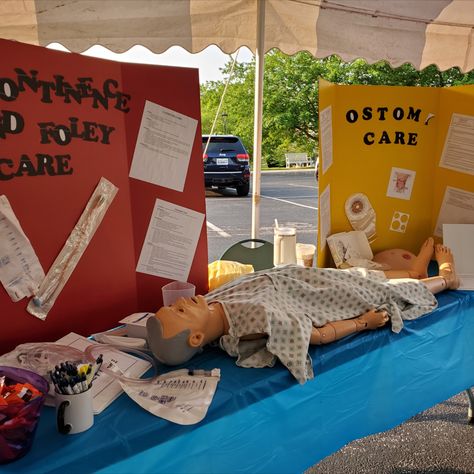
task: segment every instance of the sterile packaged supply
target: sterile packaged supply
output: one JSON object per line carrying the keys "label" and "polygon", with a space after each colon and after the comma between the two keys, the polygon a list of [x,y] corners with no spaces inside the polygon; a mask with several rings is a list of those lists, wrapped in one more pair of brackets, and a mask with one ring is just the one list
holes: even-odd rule
{"label": "sterile packaged supply", "polygon": [[92,337],[95,341],[105,344],[109,344],[139,349],[147,349],[147,337],[146,322],[149,317],[155,314],[151,312],[142,312],[140,313],[134,313],[126,317],[119,321],[123,326],[99,333],[93,334]]}
{"label": "sterile packaged supply", "polygon": [[43,269],[33,248],[29,240],[25,234],[6,196],[1,194],[0,199],[0,281],[9,295],[12,301],[16,302],[25,297],[32,296],[38,289],[45,275]]}
{"label": "sterile packaged supply", "polygon": [[147,333],[146,326],[146,322],[148,318],[155,314],[151,312],[141,312],[139,313],[134,313],[120,320],[119,323],[124,324],[125,328],[126,335],[129,337],[146,339]]}
{"label": "sterile packaged supply", "polygon": [[46,275],[34,297],[27,306],[27,311],[41,320],[45,320],[50,310],[78,263],[104,217],[117,192],[118,188],[106,179],[101,178],[79,219],[69,236],[62,249]]}
{"label": "sterile packaged supply", "polygon": [[120,346],[125,348],[146,349],[147,347],[147,343],[146,338],[129,337],[125,326],[115,328],[104,332],[92,334],[92,338],[96,341],[103,344],[108,344],[116,346]]}
{"label": "sterile packaged supply", "polygon": [[220,369],[215,368],[211,370],[195,370],[181,369],[158,376],[146,383],[120,380],[121,387],[131,398],[143,408],[153,414],[172,422],[183,425],[189,425],[197,423],[204,418],[213,399],[220,377]]}

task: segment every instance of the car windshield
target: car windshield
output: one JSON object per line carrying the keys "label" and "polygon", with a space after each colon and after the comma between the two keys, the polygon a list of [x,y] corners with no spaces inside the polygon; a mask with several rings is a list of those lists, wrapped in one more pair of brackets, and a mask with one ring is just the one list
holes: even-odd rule
{"label": "car windshield", "polygon": [[[208,154],[212,154],[229,152],[240,153],[244,154],[246,152],[238,137],[211,137],[207,151]],[[204,151],[207,143],[208,137],[202,137],[202,150]]]}

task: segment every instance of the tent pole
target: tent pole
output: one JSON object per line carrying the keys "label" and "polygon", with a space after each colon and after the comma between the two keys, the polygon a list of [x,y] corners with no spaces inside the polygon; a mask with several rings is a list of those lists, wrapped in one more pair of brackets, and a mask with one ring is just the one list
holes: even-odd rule
{"label": "tent pole", "polygon": [[252,217],[251,238],[255,239],[259,237],[260,220],[259,216],[260,194],[261,158],[262,132],[263,87],[264,55],[264,38],[265,16],[265,0],[257,0],[257,37],[255,55],[255,88],[254,111],[254,132],[253,155],[252,197]]}

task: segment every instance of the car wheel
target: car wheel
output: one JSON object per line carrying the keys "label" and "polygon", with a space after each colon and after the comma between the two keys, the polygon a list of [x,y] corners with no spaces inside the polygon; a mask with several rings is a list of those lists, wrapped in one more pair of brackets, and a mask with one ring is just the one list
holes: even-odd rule
{"label": "car wheel", "polygon": [[249,183],[247,183],[236,187],[237,195],[241,197],[247,196],[249,193],[250,186]]}

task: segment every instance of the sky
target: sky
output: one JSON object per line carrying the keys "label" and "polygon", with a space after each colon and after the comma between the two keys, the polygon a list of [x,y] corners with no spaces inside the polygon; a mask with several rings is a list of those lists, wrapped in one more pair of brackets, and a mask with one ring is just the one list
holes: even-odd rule
{"label": "sky", "polygon": [[[185,67],[194,67],[199,69],[200,84],[202,84],[208,81],[214,81],[223,79],[220,70],[231,57],[220,50],[217,46],[211,45],[200,53],[192,54],[180,47],[176,46],[169,48],[165,53],[159,54],[154,54],[142,46],[135,46],[125,53],[120,54],[114,53],[101,46],[96,45],[83,53],[85,55],[100,58],[126,62],[161,65]],[[241,48],[238,52],[238,62],[249,62],[252,58],[252,54],[248,48]],[[64,51],[68,50],[58,43],[54,43],[48,46],[49,48]],[[235,52],[231,58],[235,57]]]}

